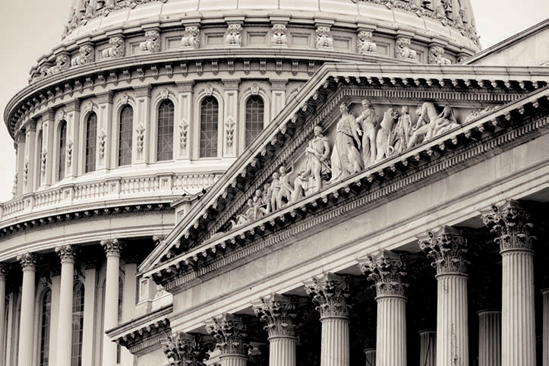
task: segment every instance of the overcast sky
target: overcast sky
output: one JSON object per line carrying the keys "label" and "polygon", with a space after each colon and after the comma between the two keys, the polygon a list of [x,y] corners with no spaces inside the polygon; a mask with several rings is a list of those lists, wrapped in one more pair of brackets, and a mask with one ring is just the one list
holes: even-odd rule
{"label": "overcast sky", "polygon": [[[1,72],[0,97],[0,113],[2,121],[5,107],[11,97],[27,85],[30,68],[40,56],[48,52],[59,43],[62,29],[68,18],[68,9],[72,0],[0,0],[0,68]],[[477,22],[477,26],[483,47],[486,48],[549,17],[549,0],[472,0]],[[3,122],[0,126],[0,203],[10,199],[13,185],[15,158],[12,140]]]}

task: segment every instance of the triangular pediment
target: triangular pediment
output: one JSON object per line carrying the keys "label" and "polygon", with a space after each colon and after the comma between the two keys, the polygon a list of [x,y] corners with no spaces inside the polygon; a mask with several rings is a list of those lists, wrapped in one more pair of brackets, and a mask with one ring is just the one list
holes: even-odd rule
{"label": "triangular pediment", "polygon": [[455,148],[466,141],[480,140],[484,133],[491,133],[502,124],[509,123],[515,114],[524,113],[525,105],[538,104],[539,95],[547,95],[548,68],[514,68],[510,74],[508,68],[463,66],[326,64],[322,67],[229,169],[208,191],[186,216],[140,266],[140,272],[149,275],[196,267],[199,261],[251,238],[268,234],[307,214],[314,214],[318,206],[333,204],[401,170],[405,170],[419,163],[422,157],[436,158],[441,150]]}

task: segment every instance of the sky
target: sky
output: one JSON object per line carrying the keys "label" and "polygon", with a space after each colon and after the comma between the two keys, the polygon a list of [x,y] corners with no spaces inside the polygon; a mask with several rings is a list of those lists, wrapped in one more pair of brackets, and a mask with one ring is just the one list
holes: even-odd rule
{"label": "sky", "polygon": [[[14,95],[28,84],[29,70],[39,57],[48,52],[60,43],[63,26],[68,19],[68,10],[72,0],[0,0],[0,118],[3,122],[0,126],[0,203],[11,199],[15,166],[15,154],[12,140],[8,133],[3,120],[5,106]],[[549,17],[549,0],[472,0],[478,30],[483,48],[487,48]]]}

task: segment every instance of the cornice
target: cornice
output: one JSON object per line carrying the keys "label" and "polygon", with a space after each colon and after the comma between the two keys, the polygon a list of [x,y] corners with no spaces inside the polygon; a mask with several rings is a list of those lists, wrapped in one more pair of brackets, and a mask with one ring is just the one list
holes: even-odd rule
{"label": "cornice", "polygon": [[[491,114],[475,120],[452,133],[439,137],[404,154],[385,161],[340,183],[298,202],[244,227],[218,236],[183,254],[172,253],[173,258],[168,257],[167,262],[159,264],[154,268],[139,268],[147,275],[152,275],[155,280],[164,284],[170,289],[179,286],[191,277],[206,273],[205,266],[223,259],[225,253],[231,252],[250,242],[262,237],[269,238],[281,228],[298,221],[316,220],[315,225],[322,224],[317,217],[326,217],[326,220],[341,216],[345,212],[329,213],[335,209],[342,210],[348,206],[350,210],[356,210],[386,196],[414,186],[427,179],[434,179],[450,168],[454,170],[483,158],[485,154],[493,150],[501,151],[507,145],[514,146],[522,138],[545,128],[548,122],[547,116],[541,117],[547,107],[547,97],[549,89],[545,87],[542,91],[521,99],[502,108]],[[523,120],[529,118],[534,119],[523,125],[509,124],[512,118]],[[172,233],[167,239],[168,247],[175,249]],[[316,216],[311,214],[321,212],[328,209],[328,214]],[[307,230],[314,225],[300,223]],[[272,243],[280,242],[284,237],[273,239]],[[340,204],[351,196],[349,204]],[[220,268],[221,264],[212,264],[216,268]],[[285,231],[282,235],[292,235]],[[193,218],[192,211],[188,217]],[[177,245],[182,245],[178,239]],[[161,252],[158,248],[156,255]]]}
{"label": "cornice", "polygon": [[[213,217],[217,217],[217,207],[225,208],[228,200],[232,201],[231,207],[238,206],[234,200],[246,181],[253,179],[256,171],[263,166],[266,158],[270,159],[280,147],[286,143],[295,144],[294,134],[304,141],[307,136],[301,131],[297,134],[297,129],[302,127],[306,112],[312,115],[317,107],[317,100],[329,90],[334,90],[338,84],[361,85],[369,85],[375,88],[359,89],[355,97],[366,96],[360,94],[364,89],[366,93],[379,93],[379,96],[392,96],[393,91],[400,93],[403,98],[407,92],[414,100],[422,97],[447,99],[448,95],[440,94],[444,92],[455,95],[454,99],[462,98],[465,103],[468,99],[455,92],[465,92],[470,88],[479,91],[481,81],[464,80],[458,77],[464,72],[462,67],[397,66],[385,65],[360,65],[326,64],[298,94],[263,132],[261,137],[251,146],[204,197],[205,206],[194,207],[189,214],[170,234],[166,241],[177,249],[171,256],[175,256],[187,247],[180,242],[196,241],[197,237],[192,231],[206,232],[204,224]],[[485,123],[497,118],[508,119],[513,114],[524,110],[523,106],[516,106],[512,103],[498,111],[494,115],[484,116],[477,123]],[[141,266],[140,271],[147,271],[153,264],[158,262],[161,248],[157,248]],[[494,103],[499,98],[488,92],[485,99],[476,92],[473,99]],[[321,98],[324,111],[331,111],[337,102]],[[471,68],[467,71],[475,74],[483,70],[494,75],[498,68]],[[520,94],[514,95],[507,94],[508,101],[518,98]],[[494,81],[494,87],[504,87],[504,82]],[[520,88],[520,83],[507,81],[508,85]],[[547,88],[539,92],[539,98],[544,98]],[[284,148],[288,151],[295,151],[296,146],[288,146]],[[307,123],[311,131],[315,123],[310,120]],[[528,102],[527,96],[524,103],[533,103],[539,105],[539,101]],[[475,120],[467,125],[468,130],[475,124]],[[318,122],[327,118],[325,114],[319,117]],[[417,79],[411,79],[408,75],[418,75]],[[404,155],[410,157],[415,148]],[[498,70],[509,76],[508,70]],[[435,93],[429,96],[422,95],[422,93]],[[405,90],[406,85],[415,86]],[[291,157],[286,154],[285,159]],[[244,202],[240,196],[240,203]]]}

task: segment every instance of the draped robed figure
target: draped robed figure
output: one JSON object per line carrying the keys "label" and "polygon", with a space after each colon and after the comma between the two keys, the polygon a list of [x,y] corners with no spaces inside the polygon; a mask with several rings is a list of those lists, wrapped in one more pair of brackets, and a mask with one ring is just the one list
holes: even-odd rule
{"label": "draped robed figure", "polygon": [[362,170],[363,168],[362,156],[359,150],[361,146],[361,138],[362,132],[359,124],[353,115],[349,113],[348,108],[344,103],[339,107],[342,115],[337,124],[336,131],[336,136],[331,157],[332,175],[330,182],[335,182]]}

